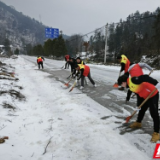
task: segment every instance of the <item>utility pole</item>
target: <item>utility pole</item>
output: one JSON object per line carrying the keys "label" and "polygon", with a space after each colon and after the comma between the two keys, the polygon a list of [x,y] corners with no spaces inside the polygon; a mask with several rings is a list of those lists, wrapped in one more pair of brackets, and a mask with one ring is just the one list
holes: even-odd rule
{"label": "utility pole", "polygon": [[106,57],[108,49],[107,40],[107,34],[108,26],[108,22],[105,27],[105,49],[104,62],[105,65],[106,61]]}
{"label": "utility pole", "polygon": [[63,31],[62,30],[60,32],[59,30],[61,37],[63,33]]}

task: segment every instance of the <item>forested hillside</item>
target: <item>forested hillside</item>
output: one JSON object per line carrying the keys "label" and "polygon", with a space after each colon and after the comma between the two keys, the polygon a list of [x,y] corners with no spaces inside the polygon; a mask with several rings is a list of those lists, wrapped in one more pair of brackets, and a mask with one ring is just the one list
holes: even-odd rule
{"label": "forested hillside", "polygon": [[114,24],[109,25],[109,37],[108,42],[109,50],[107,50],[111,53],[115,53],[117,55],[118,53],[122,54],[126,54],[130,59],[135,59],[139,58],[143,55],[154,56],[156,56],[160,54],[160,8],[156,8],[158,9],[154,12],[153,13],[149,12],[146,12],[142,14],[141,15],[138,11],[133,14],[129,15],[125,21],[119,20],[121,21],[117,24],[112,23]]}
{"label": "forested hillside", "polygon": [[[108,48],[107,53],[107,62],[116,62],[116,58],[117,54],[124,54],[128,56],[130,60],[135,62],[140,61],[142,55],[147,55],[147,57],[153,57],[155,58],[151,61],[146,62],[160,67],[159,59],[160,49],[160,8],[158,8],[153,12],[146,11],[146,12],[140,14],[138,10],[134,13],[129,15],[125,20],[121,20],[117,23],[107,24],[107,44]],[[84,35],[74,35],[69,38],[66,42],[67,50],[74,55],[78,52],[81,52],[83,47],[88,54],[94,55],[92,59],[96,61],[104,62],[105,44],[105,27],[103,27],[96,29],[93,34],[92,32]],[[88,37],[88,41],[86,41],[86,37]]]}
{"label": "forested hillside", "polygon": [[42,43],[45,37],[44,33],[45,27],[44,25],[36,20],[24,15],[23,14],[23,13],[17,11],[12,7],[8,6],[1,2],[0,3],[0,42],[2,45],[5,38],[6,38],[10,40],[13,44],[17,44],[21,45],[29,43],[35,44],[38,43]]}
{"label": "forested hillside", "polygon": [[[45,27],[47,27],[40,22],[28,16],[26,16],[21,12],[15,11],[17,10],[13,7],[15,6],[8,6],[2,2],[0,0],[0,44],[4,44],[4,43],[6,39],[9,40],[10,44],[11,44],[16,47],[21,47],[21,48],[32,45],[33,46],[37,44],[43,44],[46,39],[45,36]],[[68,36],[67,35],[63,35],[64,38],[68,38]]]}

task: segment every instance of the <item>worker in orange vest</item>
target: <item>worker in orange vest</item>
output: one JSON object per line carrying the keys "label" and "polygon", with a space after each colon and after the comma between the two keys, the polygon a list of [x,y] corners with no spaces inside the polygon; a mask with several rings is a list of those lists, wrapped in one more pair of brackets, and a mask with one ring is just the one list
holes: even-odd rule
{"label": "worker in orange vest", "polygon": [[41,66],[43,70],[43,65],[44,57],[40,56],[38,56],[37,59],[38,68],[40,69],[40,65]]}
{"label": "worker in orange vest", "polygon": [[[128,72],[131,78],[132,77],[138,77],[144,74],[142,69],[146,68],[151,72],[149,73],[153,72],[153,70],[148,64],[144,63],[136,63],[138,64],[131,63],[129,68],[127,74],[125,73],[128,77]],[[127,93],[126,102],[129,101],[130,97],[132,93],[130,90],[130,88]]]}
{"label": "worker in orange vest", "polygon": [[84,78],[87,77],[88,77],[90,81],[93,85],[95,88],[96,86],[96,85],[94,81],[91,76],[90,71],[90,67],[86,65],[80,64],[77,65],[79,66],[75,69],[78,71],[80,71],[80,75],[77,80],[81,79],[81,84],[80,89],[83,89],[84,87]]}
{"label": "worker in orange vest", "polygon": [[130,126],[130,128],[134,128],[135,129],[143,127],[141,123],[148,108],[149,108],[151,117],[152,117],[154,125],[154,132],[152,135],[151,142],[152,142],[156,143],[159,139],[160,141],[159,128],[159,119],[158,106],[159,96],[159,92],[157,89],[158,81],[152,78],[147,75],[142,75],[138,77],[127,78],[129,77],[125,75],[123,75],[118,78],[118,84],[122,86],[122,87],[126,87],[128,86],[132,92],[136,93],[138,95],[137,102],[137,106],[141,106],[140,105],[148,96],[154,89],[155,91],[151,97],[145,102],[139,111],[138,116],[136,122],[132,123]]}

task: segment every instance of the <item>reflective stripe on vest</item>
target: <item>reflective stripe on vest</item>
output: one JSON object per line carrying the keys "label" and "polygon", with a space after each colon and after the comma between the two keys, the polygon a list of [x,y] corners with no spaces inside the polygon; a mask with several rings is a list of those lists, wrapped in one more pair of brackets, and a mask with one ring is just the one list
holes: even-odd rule
{"label": "reflective stripe on vest", "polygon": [[143,73],[142,68],[138,65],[140,64],[136,64],[129,70],[129,75],[130,73],[131,77],[140,77],[138,76],[143,75]]}
{"label": "reflective stripe on vest", "polygon": [[[127,83],[131,91],[138,94],[139,96],[145,99],[146,99],[151,92],[155,89],[155,86],[147,82],[144,82],[138,85],[133,83],[131,80],[131,78],[128,78],[127,81]],[[151,96],[151,97],[155,96],[158,92],[158,90]]]}
{"label": "reflective stripe on vest", "polygon": [[125,73],[128,72],[129,67],[130,63],[130,62],[126,56],[125,55],[121,55],[122,58],[120,63],[124,63],[125,65]]}

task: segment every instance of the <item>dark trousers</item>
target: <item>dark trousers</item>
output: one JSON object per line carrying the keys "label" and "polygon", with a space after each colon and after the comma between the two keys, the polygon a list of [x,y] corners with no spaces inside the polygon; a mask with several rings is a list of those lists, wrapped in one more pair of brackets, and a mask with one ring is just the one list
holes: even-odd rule
{"label": "dark trousers", "polygon": [[[159,93],[157,93],[154,97],[150,98],[141,108],[141,109],[138,114],[137,121],[137,122],[141,123],[141,121],[142,121],[146,111],[147,111],[148,107],[149,108],[150,114],[153,120],[154,126],[154,132],[160,133],[159,132],[159,118],[158,109]],[[137,99],[138,103],[136,104],[140,105],[144,100],[144,99],[138,96]]]}
{"label": "dark trousers", "polygon": [[[92,78],[90,72],[89,72],[88,76],[87,76],[92,84],[94,85],[95,83]],[[85,87],[84,86],[84,80],[85,76],[82,76],[81,79],[81,86]]]}
{"label": "dark trousers", "polygon": [[40,69],[40,65],[43,70],[43,62],[39,62],[38,65],[39,70]]}
{"label": "dark trousers", "polygon": [[76,69],[75,68],[71,68],[71,71],[72,75],[76,74]]}
{"label": "dark trousers", "polygon": [[67,61],[65,64],[65,69],[69,68],[69,63]]}

